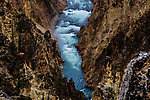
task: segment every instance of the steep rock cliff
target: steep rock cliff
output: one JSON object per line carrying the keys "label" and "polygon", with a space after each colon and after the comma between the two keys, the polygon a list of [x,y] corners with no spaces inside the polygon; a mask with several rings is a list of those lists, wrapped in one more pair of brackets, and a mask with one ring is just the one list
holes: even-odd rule
{"label": "steep rock cliff", "polygon": [[51,32],[53,28],[50,27],[55,27],[55,24],[58,20],[58,14],[64,9],[66,1],[62,0],[55,1],[53,0],[1,0],[0,3],[0,90],[1,98],[5,98],[6,94],[13,99],[30,100],[30,99],[34,100],[63,99],[84,99],[84,95],[80,92],[75,90],[74,84],[71,79],[68,84],[66,79],[63,75],[61,71],[62,61],[59,56],[59,54],[57,50],[57,46],[56,41],[52,36]]}
{"label": "steep rock cliff", "polygon": [[65,8],[66,4],[66,0],[9,0],[12,5],[12,6],[17,12],[18,13],[25,14],[30,19],[36,24],[38,28],[40,28],[41,31],[44,32],[49,29],[52,31],[55,27],[55,26],[59,20],[59,19],[58,15],[63,12],[61,11]]}
{"label": "steep rock cliff", "polygon": [[[135,54],[140,52],[141,51],[149,52],[150,48],[149,42],[150,38],[150,1],[148,0],[92,0],[94,5],[92,13],[92,16],[90,17],[87,25],[81,28],[82,29],[78,32],[79,42],[77,45],[77,47],[81,55],[83,60],[82,65],[82,69],[84,73],[85,71],[85,79],[87,83],[86,85],[87,87],[91,87],[94,91],[93,95],[93,99],[104,99],[108,100],[113,99],[119,99],[119,94],[120,96],[119,90],[121,86],[120,85],[122,82],[124,73],[127,66],[130,61],[135,55]],[[130,82],[130,85],[135,83]],[[144,97],[146,95],[140,95]],[[134,99],[136,98],[135,96]]]}

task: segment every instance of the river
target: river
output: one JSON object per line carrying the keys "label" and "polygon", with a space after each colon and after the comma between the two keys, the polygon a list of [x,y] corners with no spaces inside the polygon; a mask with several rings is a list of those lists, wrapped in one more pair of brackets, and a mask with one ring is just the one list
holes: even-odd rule
{"label": "river", "polygon": [[82,71],[81,67],[82,59],[77,50],[75,47],[75,46],[78,42],[77,32],[80,30],[80,27],[86,25],[89,17],[91,16],[91,11],[93,6],[91,1],[89,0],[67,0],[68,5],[67,6],[63,12],[64,13],[60,15],[61,20],[57,26],[54,32],[54,36],[57,38],[58,46],[59,44],[59,49],[61,56],[62,59],[64,60],[63,69],[62,71],[64,75],[67,79],[68,81],[72,78],[75,84],[75,88],[78,90],[82,91],[85,95],[87,99],[89,99],[91,98],[92,90],[88,88],[83,87],[86,83],[83,78],[84,78],[84,74]]}

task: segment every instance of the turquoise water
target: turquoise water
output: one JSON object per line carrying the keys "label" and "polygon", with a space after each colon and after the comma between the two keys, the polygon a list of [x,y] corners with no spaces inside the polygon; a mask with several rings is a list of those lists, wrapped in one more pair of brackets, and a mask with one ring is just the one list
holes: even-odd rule
{"label": "turquoise water", "polygon": [[61,58],[65,61],[63,65],[63,69],[62,71],[64,75],[67,79],[68,81],[72,78],[75,84],[75,88],[78,90],[82,91],[89,100],[91,98],[92,90],[84,87],[85,83],[86,83],[83,78],[84,78],[84,74],[81,69],[82,58],[81,57],[78,53],[77,48],[76,50],[75,46],[78,42],[77,32],[80,30],[80,27],[86,25],[88,18],[91,14],[92,4],[90,0],[67,0],[68,4],[68,5],[65,10],[64,10],[62,15],[60,15],[61,20],[57,26],[54,32],[54,34],[57,39],[59,47],[60,55],[61,53]]}

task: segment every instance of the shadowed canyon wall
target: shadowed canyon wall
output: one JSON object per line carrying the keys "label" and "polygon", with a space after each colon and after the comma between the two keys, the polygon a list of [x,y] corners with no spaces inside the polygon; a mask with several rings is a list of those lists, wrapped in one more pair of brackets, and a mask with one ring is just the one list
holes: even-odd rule
{"label": "shadowed canyon wall", "polygon": [[51,33],[56,24],[59,20],[58,16],[66,5],[66,0],[56,0],[58,1],[52,0],[0,0],[0,95],[0,99],[6,98],[11,99],[6,96],[6,94],[15,100],[42,100],[46,100],[53,99],[51,100],[62,99],[67,99],[67,100],[71,99],[75,100],[76,99],[84,99],[84,95],[80,92],[75,90],[75,87],[73,82],[71,79],[68,84],[66,79],[63,75],[61,71],[62,64],[63,62],[60,58],[57,49],[56,39],[55,41]]}
{"label": "shadowed canyon wall", "polygon": [[[123,77],[126,72],[125,70],[128,64],[134,56],[142,51],[145,52],[149,52],[150,50],[150,23],[150,0],[92,0],[94,5],[91,18],[90,17],[87,25],[81,28],[79,32],[78,31],[79,43],[76,45],[81,55],[83,60],[82,65],[83,72],[85,72],[85,81],[87,82],[86,86],[91,87],[94,91],[93,96],[93,100],[114,100],[119,99],[121,85],[120,85],[123,81]],[[141,99],[148,98],[148,90],[142,90],[147,92],[145,93],[138,91],[139,87],[132,87],[132,85],[138,85],[131,80],[127,87],[133,88],[132,89],[137,92],[131,93],[132,90],[129,89],[128,92],[129,93],[127,98],[132,100],[135,99]],[[142,65],[146,62],[140,64],[137,62],[140,65],[137,67],[142,67],[140,70],[141,72],[145,65]],[[148,67],[144,72],[147,73],[148,71]],[[149,83],[145,83],[145,86]]]}
{"label": "shadowed canyon wall", "polygon": [[9,0],[15,10],[19,13],[24,13],[29,18],[34,21],[35,24],[36,22],[37,27],[40,28],[41,31],[44,32],[49,29],[54,29],[55,27],[55,26],[59,20],[59,17],[58,16],[66,6],[66,0]]}
{"label": "shadowed canyon wall", "polygon": [[[85,74],[86,87],[90,87],[94,91],[92,95],[93,100],[126,100],[124,99],[131,100],[136,99],[141,100],[145,98],[150,98],[149,88],[150,71],[148,70],[150,65],[150,45],[150,0],[92,0],[94,6],[92,12],[92,16],[90,17],[87,25],[82,27],[80,31],[78,32],[79,42],[76,47],[78,48],[83,60],[82,65],[82,69]],[[85,100],[83,93],[76,91],[72,79],[67,84],[67,79],[62,75],[61,68],[63,62],[59,56],[57,44],[52,34],[53,30],[59,19],[58,15],[61,14],[66,5],[66,0],[0,0],[0,99],[6,98],[10,99],[9,96],[13,99],[29,100],[32,99],[34,100],[61,99]]]}

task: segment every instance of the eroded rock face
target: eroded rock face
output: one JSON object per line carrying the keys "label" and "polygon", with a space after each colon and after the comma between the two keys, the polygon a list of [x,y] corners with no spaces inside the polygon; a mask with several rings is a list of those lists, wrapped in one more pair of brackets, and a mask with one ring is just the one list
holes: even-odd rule
{"label": "eroded rock face", "polygon": [[[104,99],[108,100],[113,99],[118,99],[118,94],[123,77],[125,69],[130,61],[135,55],[135,54],[140,52],[141,51],[149,52],[150,48],[150,44],[149,46],[150,40],[150,24],[149,26],[150,20],[150,1],[148,0],[92,0],[94,5],[92,13],[92,15],[89,19],[89,21],[87,25],[81,28],[82,29],[78,32],[79,42],[77,46],[77,47],[83,59],[82,68],[85,73],[85,79],[87,83],[86,85],[87,87],[91,87],[94,91],[93,95],[93,99]],[[132,84],[132,81],[131,83],[128,84]]]}
{"label": "eroded rock face", "polygon": [[[134,100],[132,99],[138,100],[142,100],[146,99],[147,100],[149,97],[149,77],[149,72],[150,66],[149,68],[150,63],[149,59],[150,57],[150,53],[145,53],[141,52],[143,53],[138,54],[128,63],[127,67],[124,72],[124,74],[122,78],[122,80],[123,81],[117,82],[121,84],[119,85],[118,83],[119,91],[118,88],[116,86],[118,85],[114,82],[120,80],[119,77],[120,77],[118,73],[120,72],[117,72],[115,77],[113,77],[114,75],[113,76],[114,71],[112,71],[111,66],[108,66],[106,70],[105,71],[106,75],[105,73],[102,80],[98,85],[96,91],[94,91],[93,95],[93,99],[107,99],[124,100]],[[117,92],[117,96],[116,94]]]}
{"label": "eroded rock face", "polygon": [[57,1],[51,0],[1,0],[0,3],[0,92],[6,93],[10,97],[15,100],[17,99],[22,100],[46,100],[50,99],[54,100],[59,99],[67,99],[67,100],[71,99],[75,100],[79,99],[84,100],[84,94],[79,91],[76,91],[74,85],[73,80],[67,83],[67,79],[63,77],[63,75],[61,71],[62,63],[63,62],[60,58],[57,48],[56,40],[54,40],[51,33],[51,28],[48,26],[53,23],[52,19],[59,14],[59,13],[65,6],[64,1],[62,0]]}
{"label": "eroded rock face", "polygon": [[51,29],[51,32],[55,27],[55,26],[59,20],[59,17],[58,16],[66,6],[66,0],[9,0],[12,5],[12,7],[16,9],[18,13],[24,13],[29,18],[34,21],[34,22],[41,31],[44,32],[49,29]]}
{"label": "eroded rock face", "polygon": [[149,74],[150,68],[150,53],[142,53],[144,52],[141,53],[131,60],[127,66],[127,68],[125,70],[125,74],[123,76],[122,82],[120,86],[120,89],[119,94],[120,92],[119,100],[131,100],[135,99],[136,100],[148,99],[149,97],[148,98],[149,89],[150,83],[149,85],[150,79],[149,81],[150,75],[149,77],[150,72]]}

